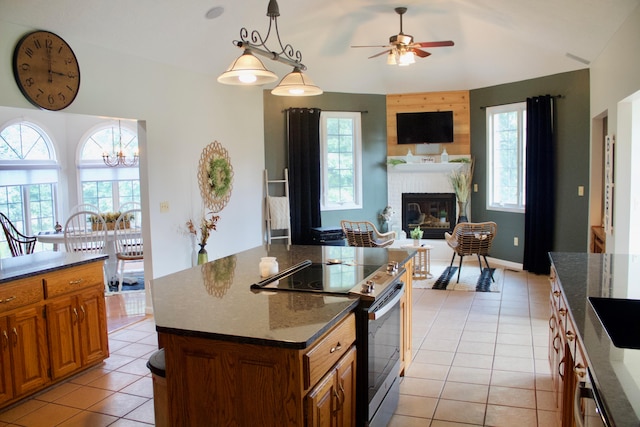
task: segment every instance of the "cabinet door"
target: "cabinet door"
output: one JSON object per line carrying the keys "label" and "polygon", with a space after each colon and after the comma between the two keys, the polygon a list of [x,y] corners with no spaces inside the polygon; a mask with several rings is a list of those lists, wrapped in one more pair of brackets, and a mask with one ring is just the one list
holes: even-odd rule
{"label": "cabinet door", "polygon": [[13,399],[13,384],[11,372],[12,372],[10,354],[9,337],[8,318],[4,317],[0,317],[0,403]]}
{"label": "cabinet door", "polygon": [[401,278],[405,285],[405,292],[400,302],[401,318],[401,335],[400,374],[403,375],[410,364],[412,359],[412,273],[414,260],[410,260],[405,266],[407,270]]}
{"label": "cabinet door", "polygon": [[52,375],[53,379],[58,379],[74,372],[82,366],[80,351],[80,342],[79,329],[80,315],[76,306],[76,297],[72,296],[55,298],[46,306],[48,322],[49,346]]}
{"label": "cabinet door", "polygon": [[343,357],[336,367],[337,375],[336,379],[337,383],[337,389],[340,399],[339,409],[337,415],[337,427],[349,427],[355,425],[356,411],[356,347],[354,346]]}
{"label": "cabinet door", "polygon": [[336,387],[336,371],[333,370],[323,378],[318,385],[311,390],[306,398],[307,404],[307,427],[331,427],[335,426],[336,419],[334,415],[337,409],[338,398],[339,396]]}
{"label": "cabinet door", "polygon": [[106,314],[103,287],[86,290],[78,296],[78,308],[80,316],[80,329],[82,361],[83,365],[91,364],[102,361],[109,356],[106,318]]}
{"label": "cabinet door", "polygon": [[9,317],[9,338],[12,355],[15,391],[17,396],[37,389],[49,382],[47,371],[48,367],[46,341],[46,329],[44,315],[44,306],[38,305],[30,308],[24,309]]}

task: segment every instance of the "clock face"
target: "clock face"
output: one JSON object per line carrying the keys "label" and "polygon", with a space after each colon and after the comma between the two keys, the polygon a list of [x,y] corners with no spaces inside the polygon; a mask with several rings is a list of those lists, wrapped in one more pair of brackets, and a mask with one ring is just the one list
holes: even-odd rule
{"label": "clock face", "polygon": [[14,50],[13,65],[15,79],[23,95],[33,104],[44,109],[56,111],[64,108],[70,105],[76,97],[80,84],[80,74],[78,62],[71,48],[62,38],[48,31],[36,31],[28,34],[19,41]]}

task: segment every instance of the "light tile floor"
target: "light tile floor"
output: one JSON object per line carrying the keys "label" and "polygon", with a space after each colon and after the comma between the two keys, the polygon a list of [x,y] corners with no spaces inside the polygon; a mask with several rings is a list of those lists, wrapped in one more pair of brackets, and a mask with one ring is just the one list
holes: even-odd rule
{"label": "light tile floor", "polygon": [[[400,403],[389,427],[443,427],[476,425],[495,426],[556,426],[547,355],[548,282],[546,277],[519,272],[506,271],[502,293],[484,293],[414,289],[414,360],[402,381]],[[101,365],[0,413],[0,426],[89,426],[140,427],[154,424],[152,384],[146,361],[158,346],[153,317],[146,318],[109,334],[111,356]]]}

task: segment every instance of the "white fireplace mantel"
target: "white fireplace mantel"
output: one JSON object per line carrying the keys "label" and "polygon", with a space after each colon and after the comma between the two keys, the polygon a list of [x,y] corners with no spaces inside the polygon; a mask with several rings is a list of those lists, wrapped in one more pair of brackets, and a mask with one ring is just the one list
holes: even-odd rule
{"label": "white fireplace mantel", "polygon": [[395,165],[388,165],[387,171],[390,173],[416,172],[425,173],[449,173],[460,168],[463,164],[454,162],[455,163],[403,163]]}

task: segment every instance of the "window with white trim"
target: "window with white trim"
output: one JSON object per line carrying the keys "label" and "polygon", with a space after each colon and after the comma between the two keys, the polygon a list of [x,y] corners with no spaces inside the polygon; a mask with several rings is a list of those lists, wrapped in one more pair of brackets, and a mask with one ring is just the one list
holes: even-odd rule
{"label": "window with white trim", "polygon": [[[52,142],[46,132],[36,124],[26,121],[15,121],[4,126],[0,131],[0,191],[0,211],[4,213],[19,231],[26,235],[34,235],[42,231],[53,231],[56,221],[58,166]],[[4,233],[0,233],[0,258],[11,256]],[[37,244],[35,251],[42,251],[42,244]]]}
{"label": "window with white trim", "polygon": [[526,102],[486,108],[487,132],[487,167],[488,175],[487,210],[493,210],[524,213],[525,209],[526,143]]}
{"label": "window with white trim", "polygon": [[321,160],[321,210],[331,210],[362,209],[362,161],[361,112],[340,112],[322,111],[320,119]]}
{"label": "window with white trim", "polygon": [[102,158],[103,153],[111,153],[120,151],[121,144],[123,153],[127,159],[132,159],[134,155],[138,153],[138,142],[137,133],[131,123],[119,123],[103,124],[92,130],[80,146],[78,163],[81,197],[81,202],[95,205],[103,212],[118,211],[123,204],[130,202],[140,202],[140,186],[138,166],[124,166],[110,167],[105,164]]}

